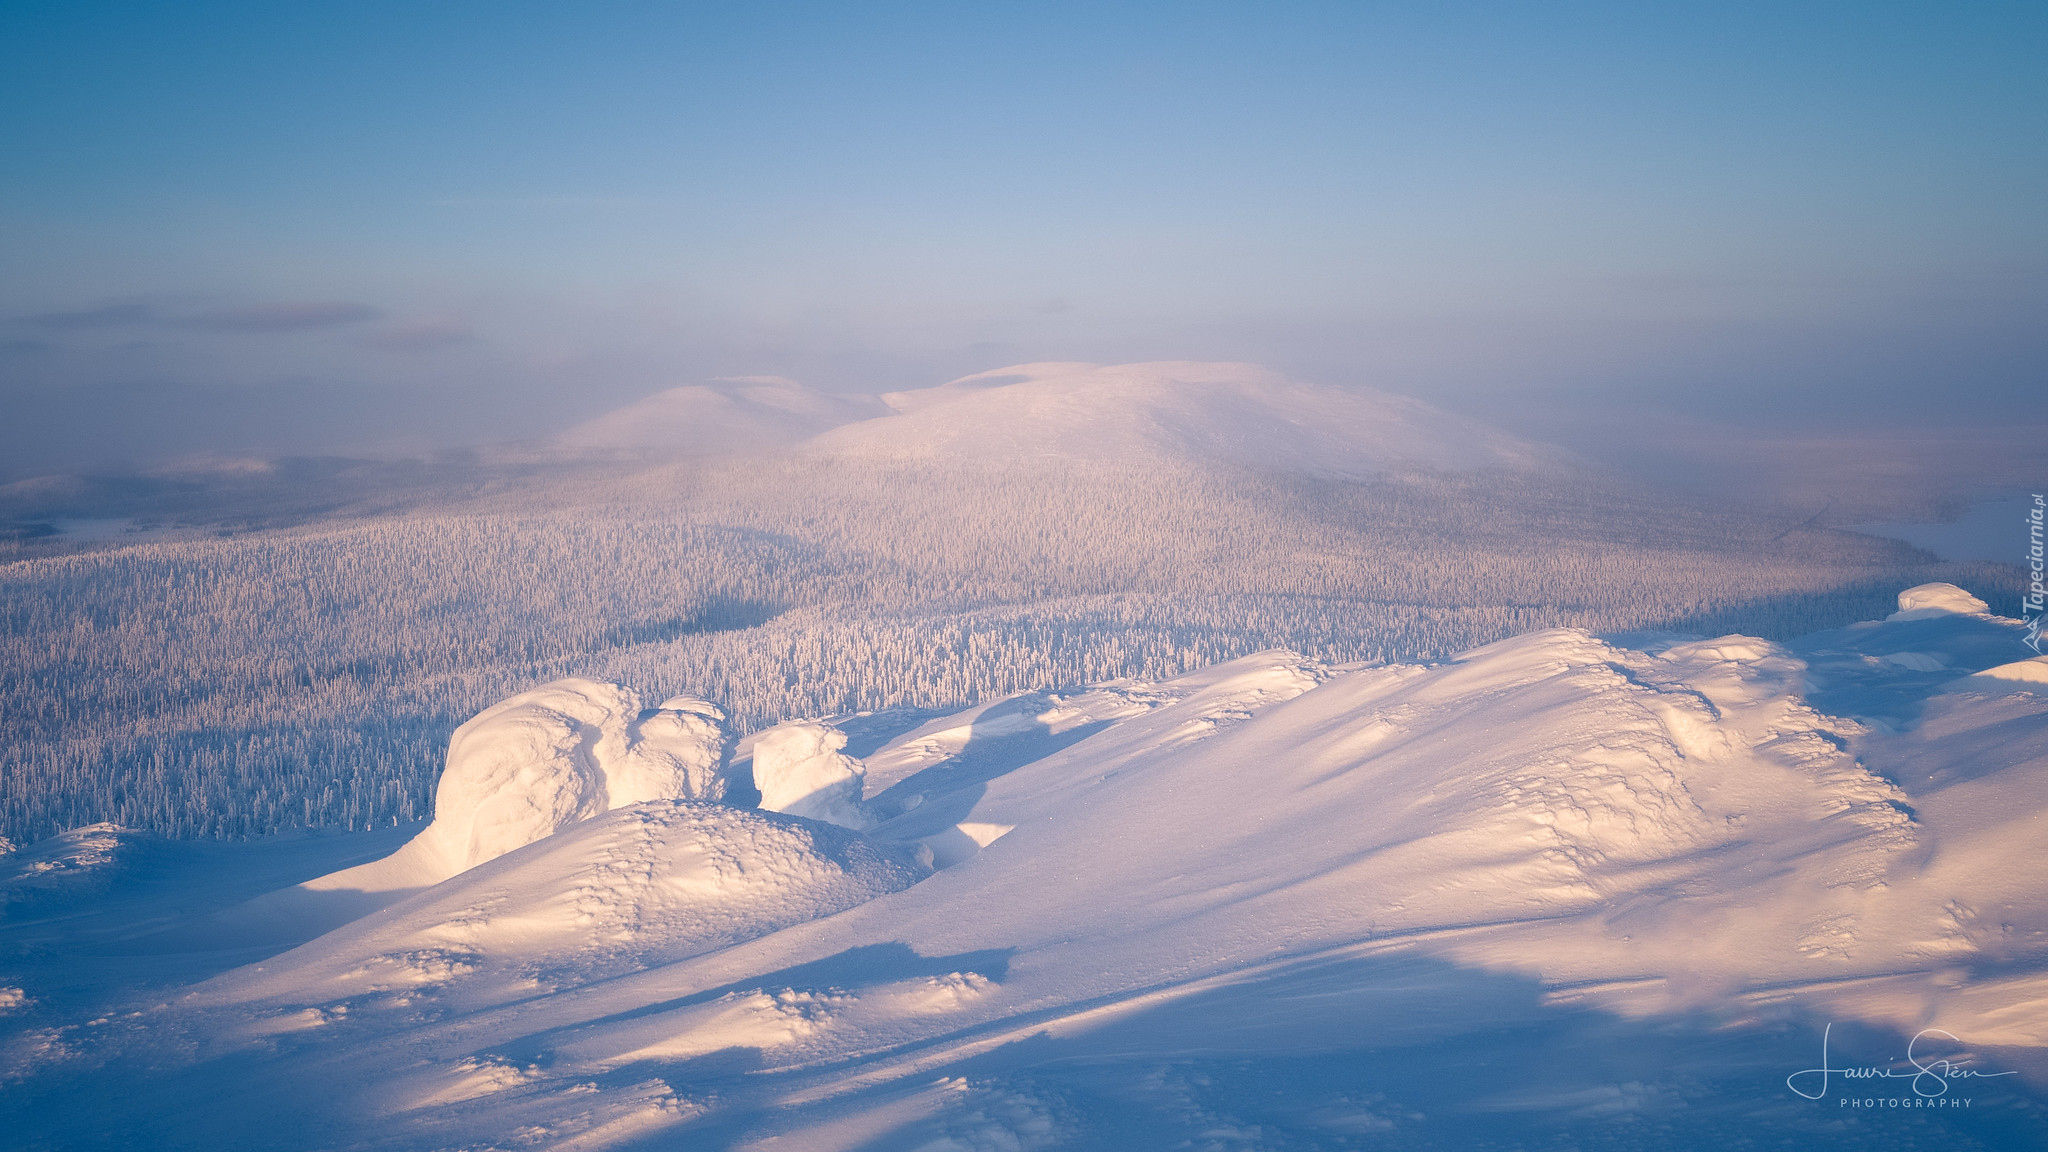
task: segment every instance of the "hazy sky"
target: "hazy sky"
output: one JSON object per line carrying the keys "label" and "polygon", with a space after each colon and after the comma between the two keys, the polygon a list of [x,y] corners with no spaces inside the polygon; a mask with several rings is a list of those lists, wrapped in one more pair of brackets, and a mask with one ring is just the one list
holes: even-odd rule
{"label": "hazy sky", "polygon": [[777,373],[838,389],[914,386],[1025,359],[1252,358],[1331,382],[1362,381],[1517,420],[1660,411],[1741,421],[1770,410],[1809,426],[2039,421],[2048,405],[2048,6],[2028,3],[1348,4],[108,4],[14,0],[0,8],[0,475],[161,454],[434,443],[540,433],[654,390],[713,375]]}

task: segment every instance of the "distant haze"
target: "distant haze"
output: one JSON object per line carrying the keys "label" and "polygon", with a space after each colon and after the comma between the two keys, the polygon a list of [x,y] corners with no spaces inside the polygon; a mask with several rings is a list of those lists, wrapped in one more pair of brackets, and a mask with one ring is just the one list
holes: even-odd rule
{"label": "distant haze", "polygon": [[385,451],[549,437],[646,396],[727,377],[781,376],[836,394],[918,389],[1011,362],[1256,361],[1302,380],[1405,394],[1578,450],[1679,433],[1880,436],[1946,429],[1954,459],[1976,459],[1972,431],[2039,424],[2048,310],[2047,14],[2013,4],[1238,6],[415,5],[138,7],[90,4],[9,7],[0,26],[0,479],[210,455]]}

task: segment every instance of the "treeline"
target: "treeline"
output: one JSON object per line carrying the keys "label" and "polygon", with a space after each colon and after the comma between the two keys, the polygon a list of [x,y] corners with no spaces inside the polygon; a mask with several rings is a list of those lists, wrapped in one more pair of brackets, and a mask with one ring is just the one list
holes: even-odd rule
{"label": "treeline", "polygon": [[795,716],[896,707],[941,708],[1034,687],[1064,687],[1123,676],[1163,677],[1270,646],[1334,660],[1429,659],[1542,626],[1740,632],[1783,638],[1886,613],[1898,588],[1941,577],[1996,592],[2012,571],[1942,567],[1899,544],[1641,497],[1563,475],[1391,477],[1369,482],[1224,475],[1166,467],[1081,466],[1067,461],[948,471],[801,457],[752,465],[672,466],[590,492],[560,483],[449,511],[22,561],[0,567],[0,834],[21,842],[101,819],[182,836],[248,836],[300,825],[375,826],[425,817],[448,733],[476,710],[539,681],[572,673],[622,680],[654,697],[692,690],[722,702],[745,729]]}

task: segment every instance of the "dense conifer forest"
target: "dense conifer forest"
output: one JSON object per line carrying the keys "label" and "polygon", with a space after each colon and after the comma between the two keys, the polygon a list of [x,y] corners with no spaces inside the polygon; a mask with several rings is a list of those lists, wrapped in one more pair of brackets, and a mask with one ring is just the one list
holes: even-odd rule
{"label": "dense conifer forest", "polygon": [[652,696],[695,691],[723,703],[742,732],[789,718],[891,708],[939,709],[1032,688],[1058,689],[1118,677],[1161,677],[1266,648],[1287,647],[1330,661],[1433,660],[1513,634],[1550,626],[1789,636],[1884,614],[1899,587],[1946,578],[1992,594],[2011,574],[1939,564],[1899,543],[1631,492],[1572,472],[1384,475],[1363,480],[1231,473],[1143,461],[1125,466],[1050,459],[961,468],[801,456],[552,478],[431,509],[13,560],[0,566],[1,834],[20,842],[102,819],[182,837],[244,837],[300,826],[372,827],[426,817],[447,736],[465,718],[503,696],[566,673],[620,680]]}

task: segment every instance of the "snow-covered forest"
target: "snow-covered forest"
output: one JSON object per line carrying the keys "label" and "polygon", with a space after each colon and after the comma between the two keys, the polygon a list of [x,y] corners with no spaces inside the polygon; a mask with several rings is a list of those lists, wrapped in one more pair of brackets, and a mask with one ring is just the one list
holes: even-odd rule
{"label": "snow-covered forest", "polygon": [[1789,636],[1882,614],[1897,588],[1941,578],[2002,595],[2011,570],[1944,565],[1893,541],[1798,526],[1798,517],[1715,509],[1631,491],[1578,470],[1390,471],[1363,478],[1235,471],[1164,460],[999,459],[967,464],[814,453],[560,477],[430,510],[16,560],[0,567],[0,833],[20,843],[99,820],[186,837],[244,837],[296,826],[376,827],[425,818],[449,732],[489,702],[560,675],[580,674],[716,699],[745,731],[791,717],[891,708],[948,709],[1027,688],[1068,686],[1125,676],[1166,677],[1271,646],[1331,661],[1424,660],[1548,625]]}

